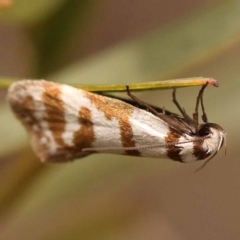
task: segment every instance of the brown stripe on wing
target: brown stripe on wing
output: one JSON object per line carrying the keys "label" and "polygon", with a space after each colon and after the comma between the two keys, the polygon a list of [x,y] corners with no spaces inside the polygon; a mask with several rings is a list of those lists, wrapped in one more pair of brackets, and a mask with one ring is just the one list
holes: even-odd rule
{"label": "brown stripe on wing", "polygon": [[[120,129],[121,138],[122,146],[125,147],[135,147],[135,142],[133,138],[133,133],[131,125],[129,121],[129,116],[131,115],[127,115],[123,116],[128,118],[123,119],[119,119],[119,123]],[[139,151],[137,150],[125,150],[126,154],[128,155],[135,156],[139,156],[141,155]]]}
{"label": "brown stripe on wing", "polygon": [[[25,88],[28,86],[23,84],[18,84],[20,85],[15,85],[15,88],[16,94],[13,95],[9,101],[14,112],[17,117],[31,134],[31,143],[33,148],[36,153],[41,159],[45,159],[48,158],[48,152],[44,146],[39,144],[39,142],[42,136],[42,129],[41,125],[39,121],[35,116],[34,114],[36,109],[35,108],[34,100],[32,96],[31,95],[27,95],[24,97],[20,98],[18,95],[18,91],[21,92],[20,88]],[[49,139],[45,138],[47,144],[49,143]]]}
{"label": "brown stripe on wing", "polygon": [[35,105],[33,97],[30,92],[29,94],[28,88],[31,84],[31,82],[27,81],[24,83],[20,81],[20,82],[13,83],[9,89],[8,96],[8,100],[13,111],[16,116],[24,125],[28,131],[32,132],[33,130],[32,126],[38,126],[38,120],[34,115],[35,109]]}
{"label": "brown stripe on wing", "polygon": [[181,135],[177,133],[172,129],[170,129],[168,134],[165,138],[166,145],[167,144],[169,143],[169,145],[167,145],[167,155],[169,158],[173,160],[182,162],[181,155],[180,156],[181,147],[177,146],[179,145],[172,144],[174,143],[178,143],[181,136]]}
{"label": "brown stripe on wing", "polygon": [[[34,91],[42,92],[41,95],[42,96],[45,90],[43,86],[43,81],[37,81],[25,80],[27,81],[22,81],[14,83],[9,89],[9,93],[8,100],[14,112],[30,133],[32,146],[37,155],[39,156],[42,161],[47,161],[49,158],[49,149],[46,147],[50,144],[50,139],[44,135],[44,132],[41,121],[47,119],[42,119],[42,115],[44,114],[45,110],[45,103],[43,109],[42,102],[39,102],[33,97],[35,92]],[[46,113],[44,117],[47,117]],[[42,142],[44,139],[44,143]]]}
{"label": "brown stripe on wing", "polygon": [[[80,152],[84,148],[91,148],[93,143],[95,139],[94,132],[94,128],[92,120],[91,112],[88,108],[84,107],[81,107],[80,111],[79,109],[79,119],[80,129],[74,133],[74,140],[73,138],[74,147],[75,151]],[[87,153],[82,153],[85,154],[89,154]]]}
{"label": "brown stripe on wing", "polygon": [[[92,103],[96,106],[97,109],[103,112],[106,118],[106,119],[110,120],[114,118],[118,120],[120,130],[122,147],[135,147],[135,143],[133,133],[133,131],[129,120],[134,108],[134,107],[128,104],[118,100],[86,92],[86,97],[90,99]],[[140,152],[137,150],[125,150],[126,154],[129,155],[136,156],[140,156]],[[109,143],[109,147],[111,147],[111,143]]]}
{"label": "brown stripe on wing", "polygon": [[42,95],[42,100],[45,106],[44,121],[45,119],[48,123],[49,129],[52,133],[54,139],[58,145],[62,148],[66,147],[66,145],[63,140],[62,135],[64,132],[66,123],[64,115],[64,104],[61,98],[61,91],[59,85],[55,83],[47,82],[43,82],[44,91]]}
{"label": "brown stripe on wing", "polygon": [[38,124],[38,120],[35,118],[34,113],[34,107],[35,109],[33,97],[30,95],[28,95],[21,99],[21,103],[18,99],[17,101],[17,97],[16,95],[16,99],[11,98],[10,101],[11,107],[13,111],[19,120],[23,123],[27,130],[31,132],[33,130],[32,128],[33,126],[37,126],[40,127]]}
{"label": "brown stripe on wing", "polygon": [[205,159],[211,155],[211,152],[207,153],[203,148],[202,145],[204,140],[202,140],[194,142],[193,154],[196,158],[196,160],[201,160]]}
{"label": "brown stripe on wing", "polygon": [[91,147],[93,142],[94,142],[94,132],[91,114],[90,110],[84,107],[81,107],[79,111],[78,116],[80,129],[74,133],[73,138],[73,145],[71,146],[65,146],[60,149],[59,148],[57,153],[53,155],[49,156],[48,160],[51,162],[62,162],[71,161],[77,158],[83,157],[89,155],[90,153],[80,151],[84,148],[88,148]]}

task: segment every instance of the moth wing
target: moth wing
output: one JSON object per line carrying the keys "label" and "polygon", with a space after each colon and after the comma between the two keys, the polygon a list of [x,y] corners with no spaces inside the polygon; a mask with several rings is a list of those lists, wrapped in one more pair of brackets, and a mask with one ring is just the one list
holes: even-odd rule
{"label": "moth wing", "polygon": [[64,161],[64,158],[68,158],[68,150],[64,148],[67,147],[62,138],[65,128],[64,105],[61,99],[61,85],[56,83],[49,82],[42,80],[24,80],[12,84],[8,92],[8,100],[13,111],[17,117],[23,124],[29,132],[33,149],[42,161]]}
{"label": "moth wing", "polygon": [[[146,144],[163,143],[168,130],[167,125],[160,119],[145,111],[121,101],[77,89],[70,86],[41,80],[24,80],[12,84],[8,93],[8,100],[14,113],[24,125],[29,132],[33,149],[43,162],[63,162],[91,154],[93,152],[84,152],[81,150],[85,148],[104,147],[133,147]],[[141,152],[136,150],[123,150],[113,151],[115,153],[141,156]],[[148,155],[147,149],[143,155]]]}
{"label": "moth wing", "polygon": [[153,111],[152,114],[154,115],[159,118],[161,118],[165,123],[166,121],[168,125],[171,129],[179,134],[193,134],[196,127],[196,123],[191,119],[186,119],[178,114],[172,112],[165,109],[163,110],[162,108],[149,104],[145,105],[141,105],[135,101],[118,97],[110,95],[103,94],[103,96],[107,96],[113,98],[123,101],[139,109],[146,110],[144,111],[149,111],[148,107],[146,106],[149,106],[159,113],[157,116]]}

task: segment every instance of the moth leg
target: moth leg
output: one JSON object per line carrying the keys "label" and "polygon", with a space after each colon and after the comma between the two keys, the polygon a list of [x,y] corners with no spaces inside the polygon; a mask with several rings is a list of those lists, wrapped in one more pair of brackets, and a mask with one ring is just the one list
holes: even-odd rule
{"label": "moth leg", "polygon": [[173,99],[172,98],[173,103],[177,106],[178,109],[186,120],[191,121],[190,119],[191,119],[187,114],[184,108],[181,107],[176,98],[176,89],[173,89],[172,95]]}
{"label": "moth leg", "polygon": [[175,104],[181,113],[185,120],[187,124],[188,125],[190,126],[190,130],[194,133],[196,133],[198,130],[198,122],[197,122],[193,119],[186,113],[185,109],[181,107],[176,98],[176,89],[174,89],[172,93],[172,95],[173,99],[172,99],[174,104]]}
{"label": "moth leg", "polygon": [[126,85],[126,87],[127,95],[140,105],[144,106],[148,109],[154,114],[157,116],[159,116],[160,113],[158,112],[152,107],[146,103],[137,98],[136,96],[131,93],[128,85]]}
{"label": "moth leg", "polygon": [[199,103],[201,102],[202,111],[203,113],[202,118],[203,122],[207,123],[205,122],[207,122],[207,117],[204,106],[203,101],[203,95],[204,91],[208,84],[207,82],[205,85],[203,85],[199,92],[196,103],[195,112],[193,114],[193,120],[198,123],[198,111]]}
{"label": "moth leg", "polygon": [[163,105],[162,110],[163,114],[165,114],[165,107]]}
{"label": "moth leg", "polygon": [[173,102],[184,117],[186,115],[186,113],[182,107],[181,107],[176,98],[176,89],[174,88],[172,93],[172,97],[173,99],[172,100]]}
{"label": "moth leg", "polygon": [[207,123],[208,121],[207,114],[206,114],[204,105],[203,100],[203,96],[202,96],[201,100],[202,114],[203,112],[202,119],[204,123]]}

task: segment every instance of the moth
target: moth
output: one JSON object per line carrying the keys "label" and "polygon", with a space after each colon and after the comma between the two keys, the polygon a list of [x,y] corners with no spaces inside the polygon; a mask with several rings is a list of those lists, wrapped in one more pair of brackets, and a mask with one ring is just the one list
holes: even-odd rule
{"label": "moth", "polygon": [[[131,100],[125,100],[111,96],[106,96],[89,92],[66,85],[42,80],[23,80],[12,84],[9,89],[8,94],[8,101],[13,111],[19,120],[23,123],[30,135],[32,147],[34,151],[43,162],[64,162],[87,156],[96,153],[108,153],[119,154],[143,157],[166,158],[185,163],[211,158],[216,155],[226,140],[226,134],[222,127],[214,123],[209,123],[205,111],[203,101],[203,92],[207,85],[203,85],[198,95],[196,103],[195,111],[192,118],[188,115],[178,102],[176,98],[176,90],[173,90],[173,101],[182,115],[180,115],[145,103],[132,94],[130,89],[126,85],[126,91]],[[202,118],[203,122],[201,125],[198,119],[198,110],[200,104],[203,112]]]}

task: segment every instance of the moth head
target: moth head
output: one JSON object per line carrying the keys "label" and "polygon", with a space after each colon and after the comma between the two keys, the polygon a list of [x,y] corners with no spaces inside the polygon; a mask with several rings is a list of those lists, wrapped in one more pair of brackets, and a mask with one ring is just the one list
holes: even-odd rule
{"label": "moth head", "polygon": [[198,150],[201,148],[205,154],[209,155],[215,156],[216,154],[220,149],[223,145],[225,142],[225,150],[226,148],[226,134],[222,127],[221,128],[218,124],[212,123],[206,123],[201,125],[200,124],[200,128],[197,134],[199,137],[203,139],[203,141],[201,142],[196,142],[195,145],[195,154],[200,156],[197,156],[199,160],[203,158]]}
{"label": "moth head", "polygon": [[[222,127],[221,128],[218,124],[212,123],[206,123],[201,125],[200,124],[200,128],[198,132],[198,136],[204,139],[202,143],[200,148],[195,146],[199,146],[200,143],[195,144],[194,149],[195,156],[200,160],[206,158],[207,156],[211,156],[204,162],[204,164],[200,167],[194,172],[198,172],[205,167],[208,162],[217,154],[221,147],[225,144],[225,155],[226,153],[226,134]],[[202,151],[203,154],[198,154]],[[201,151],[197,150],[201,149]]]}

